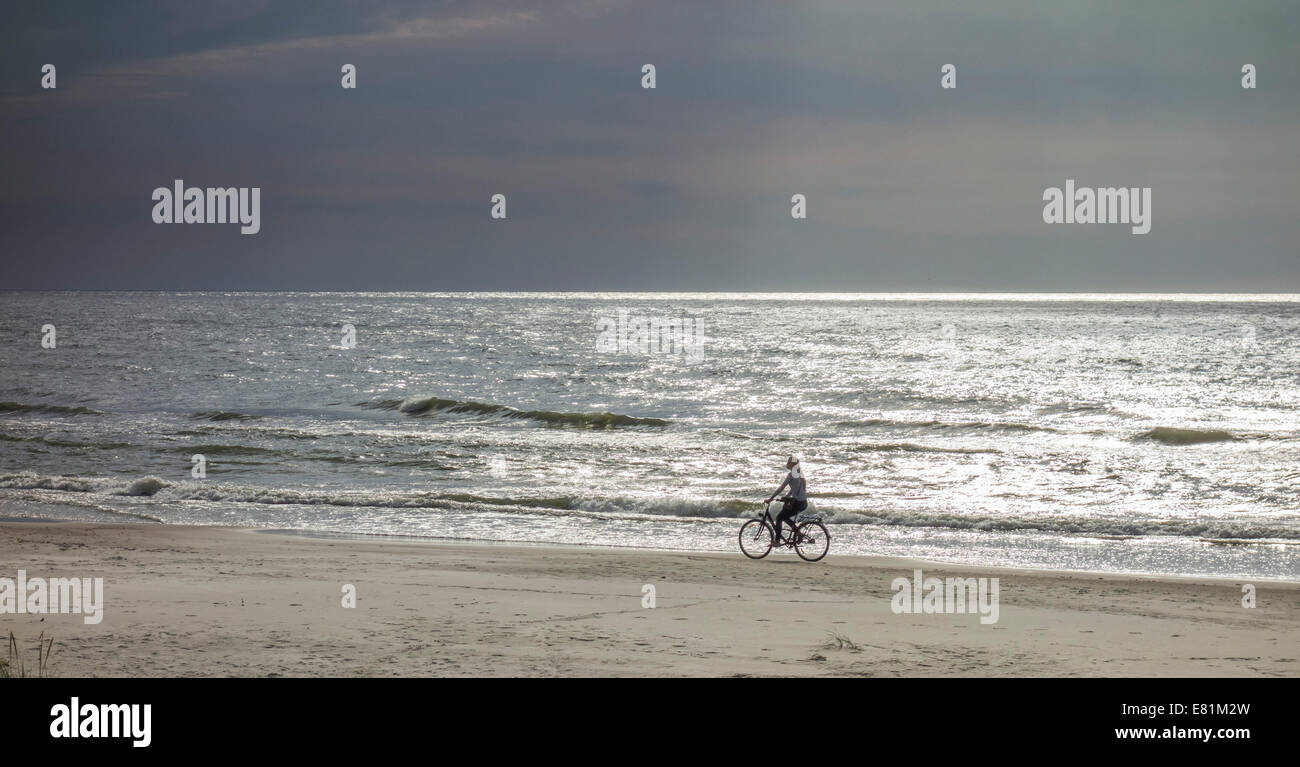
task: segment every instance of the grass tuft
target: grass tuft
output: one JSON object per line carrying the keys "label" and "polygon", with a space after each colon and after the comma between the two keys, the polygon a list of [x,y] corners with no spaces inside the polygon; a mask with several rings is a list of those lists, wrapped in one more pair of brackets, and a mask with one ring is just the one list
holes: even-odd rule
{"label": "grass tuft", "polygon": [[823,646],[832,650],[847,650],[853,652],[857,652],[860,648],[850,638],[834,632],[829,632],[829,639],[825,642]]}
{"label": "grass tuft", "polygon": [[0,660],[0,678],[23,678],[34,677],[43,678],[49,676],[49,662],[52,652],[54,642],[53,638],[46,639],[43,632],[39,635],[37,644],[38,662],[35,669],[29,669],[22,659],[15,636],[11,630],[8,635],[7,650],[7,658]]}

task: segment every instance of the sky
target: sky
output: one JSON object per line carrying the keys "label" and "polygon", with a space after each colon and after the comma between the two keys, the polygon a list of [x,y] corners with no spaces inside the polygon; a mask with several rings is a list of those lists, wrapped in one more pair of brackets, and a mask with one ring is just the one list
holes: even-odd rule
{"label": "sky", "polygon": [[[1300,292],[1300,2],[1054,0],[1050,2],[591,0],[448,2],[38,2],[6,0],[0,20],[0,289],[325,290],[1025,291]],[[1069,180],[1082,187],[1151,187],[1151,231],[1136,236],[1126,224],[1045,224],[1043,193]],[[246,236],[237,225],[153,223],[155,187],[259,187],[261,232]],[[807,219],[790,216],[794,194],[806,195]],[[356,66],[356,89],[341,88],[342,65]],[[56,65],[56,89],[41,88],[44,64]],[[941,88],[941,67],[956,67],[956,88]],[[490,216],[496,193],[506,196],[506,219]],[[644,64],[656,66],[656,88],[642,88]],[[1241,87],[1245,64],[1256,67],[1256,89]]]}

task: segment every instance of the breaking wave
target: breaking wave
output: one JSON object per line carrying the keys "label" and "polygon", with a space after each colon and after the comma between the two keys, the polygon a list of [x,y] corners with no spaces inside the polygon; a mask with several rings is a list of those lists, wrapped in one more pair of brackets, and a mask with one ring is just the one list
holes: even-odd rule
{"label": "breaking wave", "polygon": [[129,487],[125,490],[124,494],[131,496],[152,496],[168,485],[164,481],[157,477],[149,476],[137,480],[131,483]]}
{"label": "breaking wave", "polygon": [[259,416],[227,411],[200,411],[191,414],[191,418],[211,421],[215,422],[228,421],[239,421],[256,420]]}
{"label": "breaking wave", "polygon": [[[46,476],[25,472],[0,476],[0,489],[49,490],[104,496],[149,496],[152,503],[175,501],[201,501],[256,504],[465,511],[471,509],[504,513],[585,515],[626,518],[671,517],[702,522],[742,518],[759,513],[761,505],[752,499],[727,498],[717,499],[671,496],[628,497],[494,496],[461,493],[300,490],[190,481],[169,483],[151,475],[134,480],[100,477]],[[1172,536],[1219,541],[1300,541],[1300,528],[1265,518],[1186,517],[1169,519],[1032,515],[992,515],[905,511],[838,510],[812,499],[809,511],[820,514],[828,524],[940,529],[999,532],[1022,531],[1109,537]]]}
{"label": "breaking wave", "polygon": [[1272,525],[1263,522],[1219,518],[1133,519],[1094,517],[1006,516],[905,512],[858,512],[829,512],[825,517],[829,523],[936,528],[981,531],[1036,531],[1049,533],[1123,537],[1154,536],[1183,536],[1217,540],[1300,540],[1300,530],[1290,526]]}
{"label": "breaking wave", "polygon": [[1168,445],[1189,445],[1218,442],[1237,441],[1239,438],[1224,430],[1203,430],[1166,427],[1157,427],[1141,434],[1138,438],[1155,441]]}
{"label": "breaking wave", "polygon": [[637,426],[661,427],[670,424],[665,419],[638,417],[606,412],[600,413],[581,413],[538,410],[525,411],[504,405],[427,397],[412,397],[401,400],[388,399],[355,403],[359,407],[371,409],[394,410],[410,416],[422,416],[434,413],[471,414],[492,416],[510,419],[527,419],[554,426],[570,426],[588,428],[607,428]]}

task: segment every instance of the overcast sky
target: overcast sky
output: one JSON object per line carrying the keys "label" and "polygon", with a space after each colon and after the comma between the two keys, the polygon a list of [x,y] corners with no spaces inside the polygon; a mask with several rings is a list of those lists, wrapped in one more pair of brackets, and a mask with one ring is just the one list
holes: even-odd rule
{"label": "overcast sky", "polygon": [[[1300,2],[937,2],[644,1],[469,2],[38,2],[6,0],[0,20],[0,288],[415,290],[802,290],[1297,291],[1300,285]],[[188,185],[261,187],[261,233],[243,236],[236,225],[154,225],[152,191],[179,178]],[[1124,225],[1047,225],[1042,192],[1069,179],[1084,187],[1152,187],[1152,231],[1136,236]],[[792,220],[790,197],[807,195],[808,220]],[[506,194],[508,219],[492,220],[490,197]],[[342,64],[357,66],[357,89],[340,88]],[[41,66],[57,66],[57,89],[41,89]],[[1241,88],[1242,65],[1257,66],[1258,88]],[[944,64],[957,67],[957,89],[939,87]],[[641,88],[641,66],[657,66],[657,88]]]}

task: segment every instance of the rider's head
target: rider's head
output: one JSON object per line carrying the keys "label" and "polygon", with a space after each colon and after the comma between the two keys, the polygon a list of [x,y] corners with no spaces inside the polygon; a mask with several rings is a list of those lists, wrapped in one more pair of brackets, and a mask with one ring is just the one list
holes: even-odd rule
{"label": "rider's head", "polygon": [[788,458],[786,465],[787,469],[792,469],[799,464],[799,460],[797,456],[791,454]]}

